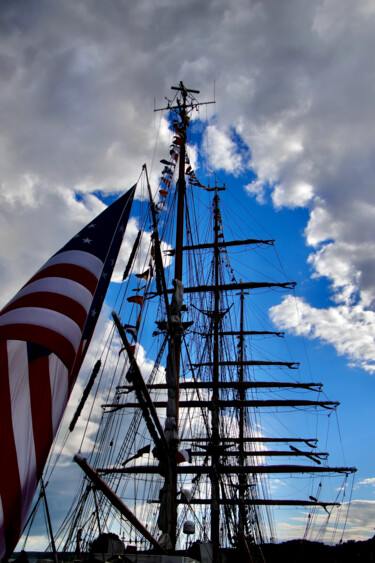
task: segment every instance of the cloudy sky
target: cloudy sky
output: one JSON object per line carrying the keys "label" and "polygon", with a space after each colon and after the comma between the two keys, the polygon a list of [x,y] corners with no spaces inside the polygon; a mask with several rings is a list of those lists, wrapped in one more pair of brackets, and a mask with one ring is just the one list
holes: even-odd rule
{"label": "cloudy sky", "polygon": [[[323,365],[317,376],[328,385],[331,398],[351,402],[343,406],[343,438],[348,464],[359,467],[351,525],[355,538],[372,537],[375,506],[375,455],[370,453],[374,439],[372,403],[375,397],[375,192],[373,185],[375,174],[375,0],[186,0],[182,3],[171,0],[56,0],[2,0],[0,12],[0,302],[3,306],[40,265],[104,206],[99,195],[111,194],[134,184],[145,161],[157,175],[153,152],[157,126],[153,108],[163,106],[172,86],[183,80],[189,87],[201,89],[201,100],[211,99],[215,88],[216,107],[210,114],[211,164],[216,171],[241,176],[245,203],[259,216],[273,212],[282,228],[281,239],[288,246],[287,224],[293,225],[291,236],[298,237],[298,256],[285,255],[294,279],[302,271],[310,280],[297,294],[300,325],[289,297],[269,311],[276,326],[293,334],[302,332]],[[161,129],[161,147],[168,148]]]}

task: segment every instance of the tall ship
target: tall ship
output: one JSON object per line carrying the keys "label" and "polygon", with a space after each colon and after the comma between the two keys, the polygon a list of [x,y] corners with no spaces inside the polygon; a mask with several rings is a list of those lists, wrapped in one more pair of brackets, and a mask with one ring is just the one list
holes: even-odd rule
{"label": "tall ship", "polygon": [[[29,355],[36,350],[38,361],[52,350],[66,371],[67,388],[50,435],[39,442],[35,436],[42,423],[33,424],[36,463],[31,481],[35,490],[67,400],[92,339],[93,331],[109,282],[107,266],[113,266],[130,212],[137,221],[138,232],[127,261],[111,318],[92,365],[81,400],[66,433],[77,433],[77,421],[84,416],[82,443],[88,437],[92,444],[92,452],[80,451],[73,458],[82,473],[71,508],[55,535],[54,546],[58,553],[74,553],[75,559],[95,561],[186,562],[267,561],[265,545],[275,543],[283,512],[299,509],[306,540],[326,526],[339,525],[340,510],[344,522],[347,503],[339,504],[355,468],[328,464],[328,453],[318,445],[316,416],[328,418],[339,404],[325,398],[321,383],[300,375],[299,364],[290,358],[283,333],[276,331],[265,314],[275,296],[293,291],[295,283],[287,279],[274,252],[274,239],[256,234],[259,226],[248,218],[245,205],[230,206],[231,198],[241,198],[206,170],[199,151],[203,131],[198,112],[206,103],[197,100],[199,92],[179,83],[166,105],[171,133],[171,148],[163,160],[158,186],[151,187],[146,165],[136,186],[106,210],[104,222],[98,217],[48,262],[0,313],[0,337],[26,342]],[[87,305],[83,295],[79,306],[87,312],[83,321],[75,310],[73,321],[81,327],[73,353],[64,341],[55,342],[45,326],[36,340],[32,330],[17,331],[21,322],[14,317],[29,308],[47,308],[45,295],[36,307],[34,300],[42,280],[68,277],[60,269],[77,252],[88,253],[94,231],[104,224],[107,234],[101,241],[101,268]],[[4,555],[17,534],[8,530],[5,510]],[[4,499],[3,504],[14,517],[14,504]],[[26,508],[18,525],[19,534],[27,518]],[[337,478],[337,491],[332,499],[332,478]],[[74,267],[80,268],[83,254],[75,260]],[[94,270],[99,250],[88,267]],[[29,490],[27,503],[20,504],[30,506],[33,490]],[[66,314],[67,304],[61,304],[59,314]],[[130,211],[132,197],[138,201]]]}

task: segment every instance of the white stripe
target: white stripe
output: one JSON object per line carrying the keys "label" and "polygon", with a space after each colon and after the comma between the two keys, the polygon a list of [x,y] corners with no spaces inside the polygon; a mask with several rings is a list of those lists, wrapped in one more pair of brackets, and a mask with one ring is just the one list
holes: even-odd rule
{"label": "white stripe", "polygon": [[64,295],[72,299],[84,307],[87,313],[89,311],[92,301],[93,296],[87,288],[80,284],[67,278],[51,277],[47,277],[35,281],[26,286],[18,292],[14,298],[8,303],[8,305],[14,302],[20,297],[37,292],[46,292]]}
{"label": "white stripe", "polygon": [[68,370],[58,357],[54,354],[50,354],[49,359],[49,371],[51,391],[52,401],[52,411],[51,415],[52,419],[53,435],[55,437],[68,400]]}
{"label": "white stripe", "polygon": [[46,309],[34,307],[26,307],[9,311],[1,316],[0,317],[0,326],[6,326],[10,324],[26,324],[32,326],[39,326],[50,329],[63,336],[69,341],[77,352],[82,332],[78,325],[68,317],[60,313]]}
{"label": "white stripe", "polygon": [[7,341],[9,379],[13,431],[18,463],[22,494],[21,497],[22,506],[21,511],[21,530],[23,527],[37,486],[36,471],[36,461],[31,408],[28,365],[27,346],[26,342],[14,341]]}
{"label": "white stripe", "polygon": [[61,252],[51,258],[45,263],[43,267],[39,269],[37,273],[41,272],[41,271],[50,266],[58,264],[71,264],[75,265],[80,266],[88,270],[92,273],[98,278],[99,278],[102,272],[103,266],[103,262],[97,257],[87,252],[78,250],[71,250],[69,251]]}

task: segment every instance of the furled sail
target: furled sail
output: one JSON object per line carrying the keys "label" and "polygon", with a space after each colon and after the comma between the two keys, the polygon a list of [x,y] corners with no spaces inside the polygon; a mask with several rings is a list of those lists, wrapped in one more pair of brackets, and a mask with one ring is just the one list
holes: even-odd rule
{"label": "furled sail", "polygon": [[129,190],[83,229],[45,264],[0,312],[0,407],[2,414],[2,424],[0,428],[0,559],[11,554],[19,539],[40,477],[50,449],[96,324],[119,251],[128,220],[136,186]]}

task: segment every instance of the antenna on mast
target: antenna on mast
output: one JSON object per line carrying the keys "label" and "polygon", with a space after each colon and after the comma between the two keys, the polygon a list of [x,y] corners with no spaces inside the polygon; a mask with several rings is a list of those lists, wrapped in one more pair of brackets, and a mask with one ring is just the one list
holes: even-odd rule
{"label": "antenna on mast", "polygon": [[[193,94],[199,94],[200,92],[199,90],[191,89],[185,87],[184,83],[180,80],[179,86],[172,86],[171,89],[181,93],[183,100],[185,109],[193,109],[199,106],[217,103],[215,101],[205,102],[198,102],[195,98]],[[167,107],[159,108],[153,110],[155,111],[178,110],[180,107],[179,101],[177,98],[177,105],[173,105],[175,98],[172,102],[166,97],[168,103]],[[185,103],[189,97],[190,99],[190,103]]]}

